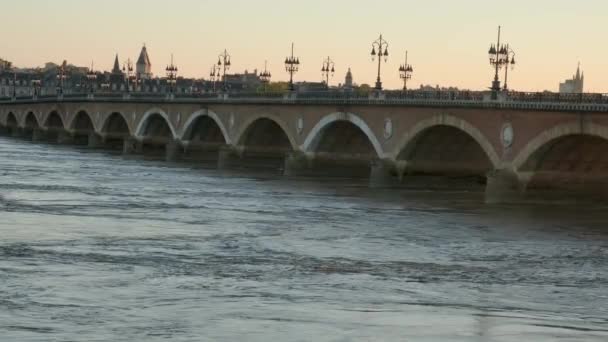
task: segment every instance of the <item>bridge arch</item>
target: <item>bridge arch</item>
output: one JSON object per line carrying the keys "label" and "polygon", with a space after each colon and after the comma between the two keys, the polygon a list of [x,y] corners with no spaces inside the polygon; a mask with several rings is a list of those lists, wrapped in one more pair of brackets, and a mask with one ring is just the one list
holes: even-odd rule
{"label": "bridge arch", "polygon": [[106,118],[100,123],[99,132],[104,135],[124,135],[129,136],[132,134],[132,130],[126,117],[120,112],[112,112],[108,115],[104,117]]}
{"label": "bridge arch", "polygon": [[515,171],[519,171],[534,158],[547,151],[542,150],[549,149],[562,142],[566,139],[579,139],[579,143],[585,143],[585,139],[588,141],[592,139],[600,143],[608,143],[608,126],[603,126],[592,123],[588,123],[582,124],[578,121],[555,126],[544,131],[529,142],[514,159],[512,164]]}
{"label": "bridge arch", "polygon": [[[180,137],[182,141],[190,141],[195,133],[193,132],[199,125],[206,126],[212,125],[209,128],[213,130],[218,129],[223,138],[223,141],[227,144],[231,144],[231,140],[227,130],[225,126],[217,114],[213,112],[206,109],[202,109],[192,114],[188,120],[184,123]],[[211,120],[205,124],[206,119]],[[217,137],[217,131],[214,135]]]}
{"label": "bridge arch", "polygon": [[[145,112],[139,122],[135,131],[135,136],[139,138],[144,138],[146,134],[150,129],[159,130],[158,134],[159,133],[165,133],[161,130],[164,130],[163,123],[168,127],[170,135],[174,139],[178,138],[176,131],[168,115],[162,109],[158,108],[152,108]],[[159,125],[153,128],[157,124]]]}
{"label": "bridge arch", "polygon": [[292,150],[296,150],[297,144],[293,136],[289,134],[290,131],[287,124],[280,118],[274,115],[258,115],[250,118],[242,123],[239,130],[235,136],[234,142],[239,146],[244,146],[250,143],[260,144],[264,146],[282,145],[287,146]]}
{"label": "bridge arch", "polygon": [[71,121],[68,125],[70,130],[81,131],[92,131],[92,132],[96,131],[94,119],[91,116],[86,110],[82,109],[82,110],[77,111],[76,115],[74,115]]}
{"label": "bridge arch", "polygon": [[13,129],[18,128],[18,122],[17,117],[13,112],[9,112],[6,117],[5,122],[5,126]]}
{"label": "bridge arch", "polygon": [[468,144],[469,148],[473,150],[480,147],[481,151],[476,151],[480,159],[487,158],[490,167],[495,169],[500,167],[501,160],[492,144],[486,136],[477,128],[465,120],[455,116],[445,115],[437,115],[421,121],[416,124],[401,137],[393,154],[394,160],[399,160],[413,153],[416,147],[416,144],[421,142],[421,139],[428,139],[428,135],[434,132],[440,135],[447,135],[451,134],[457,137],[461,143]]}
{"label": "bridge arch", "polygon": [[384,158],[384,152],[380,142],[366,122],[357,115],[350,113],[336,112],[323,117],[313,128],[308,135],[301,147],[304,152],[315,152],[323,142],[323,139],[326,133],[333,127],[342,123],[348,123],[344,125],[344,129],[349,129],[354,128],[352,126],[356,127],[354,132],[350,132],[356,134],[356,129],[357,130],[364,134],[374,151],[379,158]]}
{"label": "bridge arch", "polygon": [[24,122],[23,127],[29,129],[31,129],[40,128],[41,126],[39,122],[37,117],[33,111],[28,111],[26,115],[24,117]]}
{"label": "bridge arch", "polygon": [[65,128],[64,122],[62,117],[61,116],[58,111],[54,110],[47,115],[47,116],[44,122],[44,127],[47,129],[60,130],[64,130]]}

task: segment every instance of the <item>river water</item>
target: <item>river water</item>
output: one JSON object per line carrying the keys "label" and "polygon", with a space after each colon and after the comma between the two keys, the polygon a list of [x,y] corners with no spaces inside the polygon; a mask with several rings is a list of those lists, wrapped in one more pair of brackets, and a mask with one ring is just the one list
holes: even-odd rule
{"label": "river water", "polygon": [[462,192],[381,191],[368,189],[361,181],[308,179],[286,179],[260,174],[215,171],[119,156],[70,147],[34,144],[0,137],[0,341],[518,341],[608,341],[608,207],[599,205],[533,204],[514,206],[489,206],[481,204],[480,195]]}

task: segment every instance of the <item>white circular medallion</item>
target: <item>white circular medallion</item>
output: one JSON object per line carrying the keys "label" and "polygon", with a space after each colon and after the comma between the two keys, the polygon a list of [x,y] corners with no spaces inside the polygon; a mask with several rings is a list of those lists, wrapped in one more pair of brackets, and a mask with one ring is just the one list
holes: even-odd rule
{"label": "white circular medallion", "polygon": [[393,133],[393,127],[392,120],[388,118],[384,120],[384,135],[385,139],[389,139],[392,137]]}
{"label": "white circular medallion", "polygon": [[508,148],[512,146],[514,139],[514,131],[512,125],[509,123],[505,123],[502,128],[501,133],[501,140],[505,148]]}
{"label": "white circular medallion", "polygon": [[302,134],[304,127],[304,122],[302,117],[300,117],[297,119],[296,126],[297,132],[298,134]]}

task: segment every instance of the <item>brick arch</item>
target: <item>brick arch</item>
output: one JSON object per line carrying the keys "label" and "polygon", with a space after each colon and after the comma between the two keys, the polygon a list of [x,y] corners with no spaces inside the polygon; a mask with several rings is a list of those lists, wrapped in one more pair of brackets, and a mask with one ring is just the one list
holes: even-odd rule
{"label": "brick arch", "polygon": [[42,127],[42,126],[38,118],[38,117],[34,111],[28,110],[23,116],[23,121],[22,126],[23,128],[27,128],[27,121],[30,116],[34,118],[34,122],[36,123],[37,127],[38,128]]}
{"label": "brick arch", "polygon": [[395,151],[392,154],[392,158],[396,160],[402,151],[406,150],[415,139],[423,132],[434,127],[445,126],[456,128],[465,133],[475,140],[483,150],[494,168],[500,168],[501,159],[496,152],[494,147],[488,138],[477,128],[465,120],[455,116],[449,115],[437,115],[421,121],[416,124],[401,137]]}
{"label": "brick arch", "polygon": [[108,124],[110,119],[114,114],[118,114],[125,122],[126,123],[129,134],[130,135],[134,134],[133,133],[133,126],[132,128],[133,123],[129,120],[127,118],[122,112],[113,110],[115,111],[113,111],[107,112],[109,113],[103,115],[99,123],[99,125],[98,129],[99,129],[98,133],[103,134],[103,133],[107,133],[109,132],[104,132],[105,129]]}
{"label": "brick arch", "polygon": [[560,138],[573,135],[582,135],[602,138],[608,140],[608,126],[603,126],[591,123],[582,124],[578,121],[555,126],[542,132],[529,142],[519,153],[512,163],[513,169],[516,171],[523,167],[530,158],[545,145]]}
{"label": "brick arch", "polygon": [[286,122],[279,117],[271,114],[264,114],[251,117],[241,123],[238,130],[234,136],[233,143],[238,145],[242,145],[243,141],[252,125],[257,121],[261,119],[265,119],[270,120],[277,124],[282,130],[288,139],[292,149],[295,150],[297,149],[297,144],[295,139],[290,133],[289,127]]}
{"label": "brick arch", "polygon": [[15,114],[15,112],[11,111],[7,113],[4,120],[4,125],[8,127],[9,122],[9,118],[13,118],[17,127],[19,127],[19,120],[18,115]]}
{"label": "brick arch", "polygon": [[26,118],[29,114],[30,113],[34,114],[34,116],[36,116],[36,120],[38,123],[38,117],[37,117],[34,110],[30,107],[22,111],[20,116],[16,119],[18,119],[19,127],[25,127],[26,123]]}
{"label": "brick arch", "polygon": [[80,114],[80,113],[84,113],[89,119],[91,122],[94,131],[97,132],[98,130],[96,123],[96,121],[93,116],[89,112],[89,111],[83,108],[81,108],[74,112],[74,113],[68,121],[67,124],[68,129],[71,130],[75,129],[76,120]]}
{"label": "brick arch", "polygon": [[380,142],[366,122],[358,116],[352,113],[336,112],[323,117],[313,128],[308,135],[301,147],[302,151],[307,152],[313,152],[320,141],[323,131],[335,122],[343,121],[350,122],[361,130],[367,137],[374,149],[378,157],[383,158],[384,156],[384,152]]}
{"label": "brick arch", "polygon": [[48,122],[50,118],[53,113],[56,113],[60,120],[62,124],[62,128],[65,129],[66,129],[65,120],[63,116],[59,110],[57,109],[52,109],[46,114],[41,122],[43,123],[42,127],[45,127],[43,128],[48,129]]}
{"label": "brick arch", "polygon": [[226,144],[231,144],[231,139],[227,129],[222,121],[219,117],[215,112],[204,109],[205,110],[200,110],[190,115],[190,117],[183,125],[179,136],[181,140],[184,140],[185,135],[194,123],[201,117],[208,117],[212,119],[216,123],[220,129],[225,140]]}
{"label": "brick arch", "polygon": [[139,138],[142,138],[143,130],[145,129],[147,122],[151,116],[155,115],[159,115],[163,117],[171,131],[173,139],[177,139],[178,136],[174,127],[169,117],[166,112],[159,108],[152,108],[145,112],[139,121],[134,135]]}

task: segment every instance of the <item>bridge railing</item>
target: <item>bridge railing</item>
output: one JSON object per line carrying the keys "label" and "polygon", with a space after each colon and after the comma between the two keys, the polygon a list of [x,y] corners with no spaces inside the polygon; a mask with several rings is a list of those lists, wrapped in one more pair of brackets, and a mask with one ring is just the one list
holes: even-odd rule
{"label": "bridge railing", "polygon": [[27,96],[20,96],[16,98],[6,97],[0,98],[0,103],[23,103],[69,101],[133,101],[142,102],[149,101],[153,102],[164,101],[218,103],[248,103],[271,104],[279,103],[308,104],[357,104],[390,105],[469,106],[511,108],[526,108],[546,110],[575,110],[579,109],[608,112],[608,94],[596,94],[592,93],[576,94],[563,94],[544,92],[500,92],[498,101],[491,100],[490,91],[423,90],[373,92],[369,94],[345,91],[329,90],[291,93],[281,92],[250,92],[181,94],[169,95],[165,93],[119,92],[110,92],[66,94],[61,97],[54,95],[43,95],[35,97]]}

